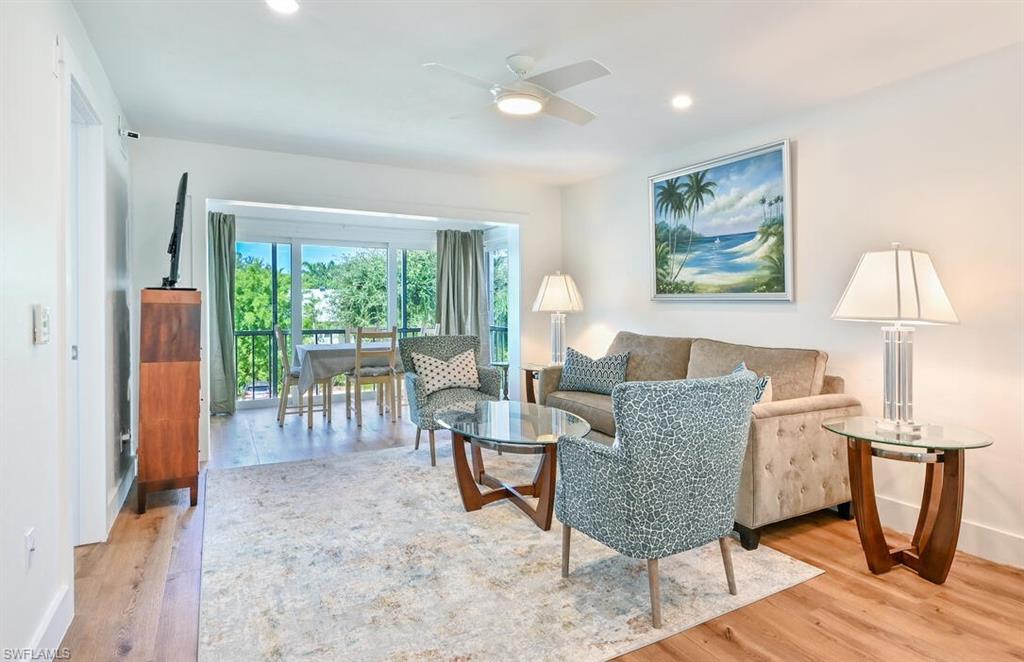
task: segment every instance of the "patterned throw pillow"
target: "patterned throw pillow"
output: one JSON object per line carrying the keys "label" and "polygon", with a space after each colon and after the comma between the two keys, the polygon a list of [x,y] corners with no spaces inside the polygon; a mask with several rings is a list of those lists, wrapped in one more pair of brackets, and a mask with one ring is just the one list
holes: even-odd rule
{"label": "patterned throw pillow", "polygon": [[565,391],[579,391],[597,393],[610,395],[614,386],[625,381],[625,376],[629,352],[611,355],[595,360],[569,347],[567,351],[558,390]]}
{"label": "patterned throw pillow", "polygon": [[[773,402],[773,394],[771,376],[760,376],[757,382],[755,391],[754,404]],[[748,369],[745,362],[740,362],[733,371],[734,374]]]}
{"label": "patterned throw pillow", "polygon": [[447,361],[434,357],[417,353],[412,354],[417,376],[423,381],[427,395],[441,390],[453,388],[464,388],[479,389],[480,385],[479,377],[475,360],[475,353],[471,348]]}

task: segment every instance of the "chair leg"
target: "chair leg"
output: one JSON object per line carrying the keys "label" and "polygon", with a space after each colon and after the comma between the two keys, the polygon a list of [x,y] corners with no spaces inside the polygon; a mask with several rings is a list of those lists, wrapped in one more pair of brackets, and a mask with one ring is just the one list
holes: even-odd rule
{"label": "chair leg", "polygon": [[355,403],[357,427],[362,427],[362,385],[357,377],[353,386],[355,394]]}
{"label": "chair leg", "polygon": [[325,383],[325,392],[327,415],[327,419],[328,423],[332,422],[333,408],[333,378],[329,378]]}
{"label": "chair leg", "polygon": [[279,394],[278,421],[279,427],[283,427],[288,396],[290,388],[290,383],[287,377],[286,378]]}
{"label": "chair leg", "polygon": [[396,389],[394,379],[385,384],[385,388],[389,395],[389,399],[391,411],[391,422],[397,422],[396,403],[396,395],[395,391]]}
{"label": "chair leg", "polygon": [[320,384],[322,395],[322,417],[325,418],[328,416],[328,412],[327,387],[326,389],[327,383],[326,381]]}
{"label": "chair leg", "polygon": [[658,563],[658,559],[649,559],[648,564],[649,583],[653,628],[661,628],[661,610],[660,589]]}
{"label": "chair leg", "polygon": [[851,501],[846,501],[848,502],[841,503],[836,506],[837,513],[840,518],[849,521],[854,519],[854,515]]}
{"label": "chair leg", "polygon": [[383,416],[384,414],[384,389],[382,383],[378,383],[376,386],[376,399],[377,403],[378,415]]}
{"label": "chair leg", "polygon": [[428,432],[428,436],[430,449],[431,461],[431,466],[436,466],[435,438],[435,431],[431,428]]}
{"label": "chair leg", "polygon": [[346,418],[351,420],[352,412],[351,393],[352,389],[351,380],[346,376],[345,383],[345,392],[346,414]]}
{"label": "chair leg", "polygon": [[719,543],[725,571],[728,585],[730,595],[736,595],[737,591],[732,560],[731,551],[728,540],[728,536],[719,537]]}
{"label": "chair leg", "polygon": [[308,391],[307,400],[308,411],[307,414],[307,428],[312,430],[313,426],[314,400],[315,386],[314,383]]}
{"label": "chair leg", "polygon": [[420,443],[421,434],[422,430],[420,427],[417,427],[416,432],[414,450],[418,450]]}
{"label": "chair leg", "polygon": [[563,523],[562,528],[562,577],[567,578],[569,574],[570,542],[572,528]]}
{"label": "chair leg", "polygon": [[402,408],[403,404],[402,397],[402,383],[403,377],[400,375],[396,375],[394,383],[395,383],[397,414],[398,418],[402,418]]}

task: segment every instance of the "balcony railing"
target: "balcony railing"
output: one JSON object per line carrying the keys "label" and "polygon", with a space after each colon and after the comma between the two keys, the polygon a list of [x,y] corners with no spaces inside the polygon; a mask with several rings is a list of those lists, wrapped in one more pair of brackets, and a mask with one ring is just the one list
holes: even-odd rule
{"label": "balcony railing", "polygon": [[[281,373],[280,356],[274,332],[270,330],[235,331],[235,361],[237,373],[237,400],[263,400],[278,397]],[[341,329],[303,329],[303,343],[310,344],[330,344],[354,341],[355,330]],[[508,361],[508,327],[490,326],[490,343],[493,363],[504,363]],[[411,337],[421,335],[422,327],[406,327],[397,329],[400,337]],[[290,348],[290,333],[285,332],[285,340]]]}

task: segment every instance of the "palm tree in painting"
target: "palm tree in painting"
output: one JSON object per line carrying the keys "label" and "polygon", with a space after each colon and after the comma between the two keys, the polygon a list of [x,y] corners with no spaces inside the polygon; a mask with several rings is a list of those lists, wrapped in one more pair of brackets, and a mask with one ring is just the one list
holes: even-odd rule
{"label": "palm tree in painting", "polygon": [[763,257],[763,259],[767,268],[763,282],[760,285],[759,291],[768,292],[781,292],[785,290],[785,261],[781,245],[777,245],[773,251]]}
{"label": "palm tree in painting", "polygon": [[762,207],[762,217],[763,222],[767,220],[768,216],[767,214],[766,207],[768,200],[766,197],[762,196],[759,201]]}
{"label": "palm tree in painting", "polygon": [[708,170],[688,174],[682,188],[686,201],[686,211],[690,218],[690,230],[687,248],[673,279],[677,279],[690,255],[691,251],[694,231],[695,217],[704,206],[706,202],[714,198],[717,183],[708,179]]}
{"label": "palm tree in painting", "polygon": [[686,213],[688,201],[678,178],[672,178],[663,182],[657,193],[655,204],[656,211],[671,219],[671,225],[669,239],[669,253],[674,255],[676,248],[676,236],[679,220]]}

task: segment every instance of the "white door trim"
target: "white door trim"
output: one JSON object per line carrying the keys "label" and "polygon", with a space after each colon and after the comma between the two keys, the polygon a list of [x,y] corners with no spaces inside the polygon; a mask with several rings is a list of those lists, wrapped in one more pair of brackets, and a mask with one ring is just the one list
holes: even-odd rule
{"label": "white door trim", "polygon": [[[61,410],[66,420],[64,436],[68,445],[68,479],[76,489],[69,494],[72,514],[78,517],[69,523],[71,543],[77,545],[105,541],[108,533],[107,475],[108,445],[107,415],[106,268],[105,190],[106,186],[103,126],[73,57],[65,48],[62,55],[65,66],[63,75],[65,176],[64,275],[62,354],[65,358]],[[77,340],[78,358],[73,366],[70,357],[72,340]],[[79,312],[75,329],[75,309]]]}

